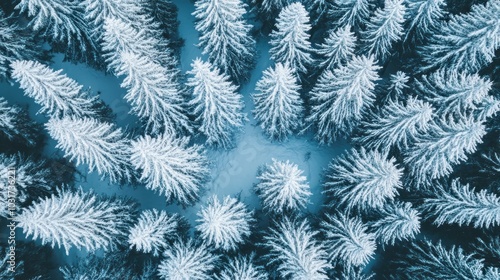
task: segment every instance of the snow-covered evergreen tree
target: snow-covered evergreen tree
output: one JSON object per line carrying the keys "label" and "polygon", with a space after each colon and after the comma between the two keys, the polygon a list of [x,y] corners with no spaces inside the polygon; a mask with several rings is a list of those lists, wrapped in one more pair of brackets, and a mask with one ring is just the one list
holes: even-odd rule
{"label": "snow-covered evergreen tree", "polygon": [[310,114],[306,120],[317,128],[316,137],[321,143],[331,144],[339,135],[350,133],[354,127],[358,124],[361,119],[362,115],[371,105],[375,99],[374,91],[375,83],[379,78],[377,70],[381,67],[377,66],[373,56],[368,57],[362,56],[354,56],[346,65],[336,69],[334,71],[328,70],[324,71],[317,83],[311,92],[311,102],[312,106]]}
{"label": "snow-covered evergreen tree", "polygon": [[74,80],[61,73],[63,69],[55,71],[44,65],[35,61],[15,61],[10,65],[12,69],[12,76],[20,85],[26,95],[34,99],[36,103],[42,107],[40,112],[46,113],[50,116],[69,116],[82,117],[86,116],[90,117],[96,115],[95,107],[98,97],[91,97],[83,90],[83,86],[79,84]]}
{"label": "snow-covered evergreen tree", "polygon": [[244,80],[253,63],[252,63],[255,50],[255,42],[250,33],[252,26],[246,22],[245,17],[246,10],[247,5],[242,0],[197,0],[195,3],[195,10],[193,14],[197,20],[195,27],[197,31],[201,33],[199,46],[203,48],[202,54],[207,54],[210,62],[218,67],[225,73],[232,76],[235,80]]}
{"label": "snow-covered evergreen tree", "polygon": [[381,150],[388,153],[390,149],[395,146],[402,150],[407,149],[411,143],[415,142],[416,137],[426,131],[433,117],[433,109],[430,104],[411,97],[405,102],[397,102],[389,100],[387,105],[383,106],[379,112],[369,114],[365,121],[362,122],[361,129],[362,136],[357,139],[366,147],[372,149]]}
{"label": "snow-covered evergreen tree", "polygon": [[209,201],[207,206],[203,207],[197,214],[199,218],[197,220],[198,224],[196,228],[200,233],[201,238],[208,244],[227,251],[237,249],[238,244],[243,243],[245,238],[249,236],[251,232],[250,228],[253,221],[252,212],[247,210],[244,204],[236,199],[227,195],[221,203],[215,194]]}
{"label": "snow-covered evergreen tree", "polygon": [[30,19],[29,25],[35,32],[39,32],[51,39],[54,43],[64,45],[64,47],[59,47],[61,51],[65,51],[75,58],[79,57],[94,62],[98,60],[97,53],[97,47],[91,38],[89,28],[84,18],[84,12],[79,0],[20,0],[15,7],[21,13],[26,13]]}
{"label": "snow-covered evergreen tree", "polygon": [[[478,259],[472,254],[465,253],[463,249],[454,245],[449,249],[445,248],[439,241],[436,245],[426,241],[414,245],[411,249],[409,254],[405,255],[406,262],[400,262],[398,265],[400,273],[405,276],[412,275],[412,279],[424,280],[429,279],[472,279],[476,280],[487,279],[483,271],[484,267],[483,260]],[[496,278],[489,278],[492,280]]]}
{"label": "snow-covered evergreen tree", "polygon": [[202,280],[211,279],[216,264],[219,258],[220,257],[210,252],[208,247],[205,245],[196,246],[191,239],[187,242],[178,241],[163,253],[164,258],[161,262],[158,268],[158,274],[161,279],[172,280],[170,279],[181,280]]}
{"label": "snow-covered evergreen tree", "polygon": [[446,0],[406,0],[405,3],[407,6],[407,11],[405,15],[407,26],[405,41],[414,34],[415,38],[420,40],[425,39],[426,35],[436,32],[436,27],[438,27],[440,23],[439,21],[445,16],[446,12],[444,9],[446,6]]}
{"label": "snow-covered evergreen tree", "polygon": [[479,121],[485,121],[491,117],[496,116],[497,114],[500,110],[500,100],[490,95],[488,95],[481,101],[476,111],[477,113],[475,118]]}
{"label": "snow-covered evergreen tree", "polygon": [[284,162],[273,159],[273,165],[267,165],[261,174],[257,177],[260,181],[255,187],[256,191],[261,199],[264,208],[277,213],[281,213],[290,210],[295,211],[305,207],[308,202],[309,197],[312,195],[306,176],[303,175],[303,171],[299,169],[297,165],[289,162],[289,161]]}
{"label": "snow-covered evergreen tree", "polygon": [[151,253],[155,256],[159,256],[160,251],[167,247],[167,240],[176,234],[178,226],[177,216],[168,214],[164,211],[159,211],[156,209],[142,211],[139,219],[129,231],[128,240],[130,247],[145,253]]}
{"label": "snow-covered evergreen tree", "polygon": [[234,130],[242,127],[244,118],[242,111],[244,106],[241,95],[237,91],[237,87],[230,82],[228,76],[219,72],[217,67],[214,68],[210,63],[195,59],[191,65],[193,69],[187,73],[192,76],[189,77],[187,85],[192,87],[193,98],[188,105],[191,106],[197,122],[201,124],[198,130],[204,134],[207,138],[207,144],[226,148],[232,146]]}
{"label": "snow-covered evergreen tree", "polygon": [[274,68],[270,67],[263,72],[263,77],[257,82],[256,87],[257,93],[253,94],[253,100],[255,104],[254,114],[261,127],[270,138],[280,140],[284,140],[289,135],[301,127],[304,109],[302,100],[300,96],[298,81],[293,71],[288,64],[277,63]]}
{"label": "snow-covered evergreen tree", "polygon": [[451,15],[449,21],[443,22],[436,28],[440,32],[435,32],[427,39],[427,43],[424,47],[420,49],[420,54],[426,66],[420,68],[424,70],[437,67],[475,72],[492,62],[495,55],[495,51],[500,47],[500,38],[499,34],[500,26],[500,1],[496,0],[490,0],[484,5],[480,4],[472,5],[470,13],[455,15]]}
{"label": "snow-covered evergreen tree", "polygon": [[482,138],[486,134],[485,127],[482,123],[476,121],[470,116],[461,118],[457,121],[442,119],[438,120],[430,126],[427,133],[419,138],[415,144],[407,151],[404,161],[417,187],[421,185],[429,185],[431,180],[441,178],[450,174],[453,169],[453,165],[467,160],[467,154],[472,153],[476,150],[476,146],[482,142]]}
{"label": "snow-covered evergreen tree", "polygon": [[334,31],[333,29],[329,31],[328,35],[324,43],[320,44],[317,53],[322,56],[323,60],[320,62],[320,66],[323,68],[332,70],[348,62],[354,54],[354,52],[356,45],[356,38],[355,34],[351,30],[351,25],[345,25],[347,26],[341,27]]}
{"label": "snow-covered evergreen tree", "polygon": [[180,93],[180,86],[177,80],[175,71],[170,71],[156,62],[151,58],[131,52],[123,52],[120,57],[121,63],[117,70],[117,75],[125,77],[120,87],[127,88],[127,93],[124,97],[132,106],[132,111],[147,122],[147,128],[155,134],[164,132],[173,135],[182,135],[182,132],[191,131],[190,123],[187,116],[183,97]]}
{"label": "snow-covered evergreen tree", "polygon": [[276,264],[279,275],[284,279],[301,280],[299,279],[318,280],[324,280],[329,279],[326,271],[332,267],[327,260],[328,255],[323,244],[316,239],[318,232],[311,229],[307,220],[297,221],[284,217],[275,227],[270,229],[270,233],[264,237],[264,244],[270,251],[267,257],[270,264]]}
{"label": "snow-covered evergreen tree", "polygon": [[122,0],[118,1],[112,0],[82,0],[81,4],[85,10],[85,19],[91,22],[95,32],[101,32],[106,18],[115,18],[132,25],[132,26],[139,27],[147,21],[147,17],[144,13],[143,9],[140,5],[144,5],[146,1],[142,0]]}
{"label": "snow-covered evergreen tree", "polygon": [[[14,206],[19,208],[22,204],[37,196],[45,194],[52,188],[50,178],[51,174],[49,169],[45,167],[45,161],[41,160],[36,161],[32,158],[26,158],[20,154],[10,155],[0,154],[0,190],[2,190],[0,193],[0,217],[7,217],[10,215],[8,211],[8,205],[14,202]],[[15,194],[15,198],[13,202],[8,200],[12,198],[13,191]],[[11,183],[14,175],[15,184]]]}
{"label": "snow-covered evergreen tree", "polygon": [[[329,165],[324,186],[325,190],[324,192],[333,196],[340,204],[348,209],[370,210],[374,208],[381,209],[388,201],[392,201],[398,193],[398,189],[402,188],[401,178],[403,174],[402,169],[399,169],[394,158],[387,159],[387,155],[376,151],[366,151],[363,147],[359,150],[353,149],[337,158]],[[337,201],[333,204],[337,205]]]}
{"label": "snow-covered evergreen tree", "polygon": [[0,80],[6,78],[9,66],[13,61],[20,60],[28,60],[38,58],[43,54],[43,52],[40,47],[36,44],[31,32],[28,32],[17,23],[18,18],[15,18],[11,16],[7,17],[1,9],[0,11]]}
{"label": "snow-covered evergreen tree", "polygon": [[413,239],[420,231],[420,215],[418,211],[412,208],[412,203],[406,202],[387,206],[380,211],[381,218],[370,224],[370,227],[373,229],[378,241],[383,245],[386,244],[394,245],[396,241],[400,241]]}
{"label": "snow-covered evergreen tree", "polygon": [[98,249],[114,249],[116,245],[122,243],[129,225],[132,220],[133,204],[116,199],[109,199],[101,198],[92,193],[85,193],[81,190],[76,192],[64,191],[58,191],[57,195],[53,195],[35,202],[29,207],[24,209],[16,218],[18,225],[28,237],[33,235],[33,239],[41,239],[43,245],[48,243],[53,247],[64,247],[67,255],[72,247],[80,249],[84,248],[88,251],[94,251]]}
{"label": "snow-covered evergreen tree", "polygon": [[0,96],[0,136],[4,137],[11,141],[15,141],[17,143],[22,143],[28,146],[35,146],[37,143],[37,138],[39,137],[41,130],[39,125],[30,119],[28,113],[24,110],[16,106],[10,106],[4,98]]}
{"label": "snow-covered evergreen tree", "polygon": [[188,146],[189,142],[189,138],[176,138],[167,134],[162,134],[155,138],[148,135],[139,138],[131,142],[131,152],[130,161],[134,168],[142,170],[140,179],[146,184],[146,188],[153,190],[166,197],[166,200],[169,201],[174,198],[184,204],[188,204],[198,199],[200,190],[205,179],[208,174],[207,164],[207,160],[202,147],[197,145]]}
{"label": "snow-covered evergreen tree", "polygon": [[348,25],[355,27],[359,27],[364,25],[368,20],[370,16],[370,11],[373,5],[370,0],[333,0],[333,6],[330,10],[331,17],[336,25],[337,26],[342,27]]}
{"label": "snow-covered evergreen tree", "polygon": [[270,50],[271,57],[275,62],[288,63],[292,69],[297,72],[306,73],[308,69],[314,62],[311,54],[312,50],[310,40],[310,33],[311,26],[309,22],[309,17],[308,13],[304,7],[300,2],[295,2],[282,9],[276,21],[276,29],[273,30],[270,35],[270,45],[272,46]]}
{"label": "snow-covered evergreen tree", "polygon": [[366,225],[364,225],[358,217],[350,218],[343,214],[339,214],[335,216],[331,216],[327,214],[325,220],[321,222],[322,230],[326,238],[325,244],[329,254],[330,260],[334,261],[341,260],[347,266],[362,266],[367,264],[374,256],[376,248],[375,238],[376,238],[375,234],[369,233]]}
{"label": "snow-covered evergreen tree", "polygon": [[84,164],[88,165],[89,172],[96,170],[100,176],[108,175],[111,182],[118,182],[123,179],[125,180],[129,179],[131,175],[129,161],[129,141],[125,139],[121,129],[109,123],[103,123],[91,118],[82,118],[66,117],[61,119],[55,118],[51,118],[45,125],[51,137],[58,142],[56,147],[62,150],[71,161],[75,161],[77,165]]}
{"label": "snow-covered evergreen tree", "polygon": [[500,196],[483,189],[477,192],[470,188],[468,184],[462,185],[457,179],[452,182],[451,188],[447,189],[439,187],[435,198],[426,198],[423,207],[425,207],[431,216],[435,217],[434,223],[440,226],[444,224],[455,224],[468,226],[472,225],[476,228],[488,228],[500,225]]}
{"label": "snow-covered evergreen tree", "polygon": [[403,24],[405,19],[404,17],[406,9],[403,3],[403,0],[385,0],[384,9],[377,9],[367,25],[366,31],[362,32],[363,42],[365,44],[364,49],[365,52],[373,54],[381,61],[383,61],[390,55],[393,43],[400,40],[403,34]]}
{"label": "snow-covered evergreen tree", "polygon": [[264,271],[264,267],[254,264],[254,253],[248,256],[240,256],[233,258],[231,258],[220,274],[220,275],[215,277],[216,280],[232,280],[236,279],[241,280],[265,280],[269,279],[268,274]]}
{"label": "snow-covered evergreen tree", "polygon": [[460,115],[472,109],[476,109],[479,104],[485,99],[492,87],[492,82],[487,78],[483,78],[477,74],[469,74],[465,72],[449,71],[441,70],[428,75],[423,75],[416,83],[418,89],[426,99],[434,104],[440,114],[449,114]]}
{"label": "snow-covered evergreen tree", "polygon": [[277,11],[280,11],[288,5],[292,3],[292,1],[290,0],[260,0],[262,1],[251,0],[254,2],[259,2],[261,11],[262,11],[266,14],[270,15]]}
{"label": "snow-covered evergreen tree", "polygon": [[395,74],[391,74],[389,80],[388,92],[387,93],[385,98],[385,101],[390,100],[397,100],[404,99],[405,95],[404,94],[405,90],[409,88],[409,82],[410,78],[406,73],[401,71],[397,71]]}

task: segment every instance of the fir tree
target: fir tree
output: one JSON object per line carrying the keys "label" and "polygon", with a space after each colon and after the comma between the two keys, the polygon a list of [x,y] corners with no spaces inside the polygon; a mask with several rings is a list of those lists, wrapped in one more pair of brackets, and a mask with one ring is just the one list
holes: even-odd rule
{"label": "fir tree", "polygon": [[408,202],[406,203],[399,203],[394,205],[390,205],[382,209],[380,213],[381,218],[370,224],[370,227],[373,229],[378,241],[383,244],[387,244],[394,245],[396,241],[400,241],[414,239],[416,235],[420,232],[420,215],[418,211],[412,208],[412,204]]}
{"label": "fir tree", "polygon": [[211,279],[216,262],[218,261],[219,257],[210,252],[206,245],[195,246],[191,240],[187,242],[178,241],[163,253],[164,258],[161,262],[158,268],[158,273],[161,279],[198,280]]}
{"label": "fir tree", "polygon": [[0,136],[4,137],[11,141],[18,143],[20,142],[28,146],[35,146],[41,132],[40,126],[29,118],[28,112],[16,106],[10,106],[4,98],[0,96]]}
{"label": "fir tree", "polygon": [[424,47],[420,49],[420,54],[426,66],[420,68],[424,70],[437,67],[475,72],[492,62],[495,55],[495,51],[500,47],[500,37],[497,32],[500,28],[500,1],[496,0],[490,0],[484,5],[479,4],[473,5],[469,13],[450,16],[450,20],[442,23],[436,28],[439,32],[434,33],[428,38],[428,42]]}
{"label": "fir tree", "polygon": [[265,280],[269,279],[268,274],[264,271],[264,267],[260,266],[254,264],[254,259],[255,255],[253,253],[248,256],[240,256],[233,258],[231,258],[220,274],[220,275],[215,278],[217,280],[232,280],[236,279],[241,280]]}
{"label": "fir tree", "polygon": [[376,249],[376,245],[375,240],[376,236],[372,233],[368,233],[368,228],[363,224],[359,218],[350,218],[342,214],[331,216],[327,214],[326,219],[321,222],[322,230],[326,237],[326,241],[325,244],[329,251],[330,260],[339,260],[345,263],[345,266],[362,266],[367,264],[372,259]]}
{"label": "fir tree", "polygon": [[84,7],[85,13],[85,19],[91,22],[95,32],[101,32],[106,18],[113,18],[118,19],[135,27],[139,27],[147,21],[147,17],[142,9],[141,4],[143,5],[145,1],[141,0],[122,0],[118,1],[110,0],[83,0],[81,5]]}
{"label": "fir tree", "polygon": [[12,77],[18,82],[26,95],[32,98],[42,107],[40,112],[46,113],[50,116],[69,116],[82,117],[86,116],[91,117],[96,115],[95,107],[97,103],[97,97],[89,97],[88,95],[77,82],[63,74],[61,74],[62,70],[55,71],[46,66],[34,61],[16,61],[11,64],[12,72]]}
{"label": "fir tree", "polygon": [[218,67],[225,73],[232,76],[235,80],[244,80],[248,72],[252,66],[252,60],[254,55],[255,43],[254,39],[250,36],[251,26],[244,19],[247,5],[240,0],[199,0],[195,2],[195,11],[193,14],[197,20],[195,27],[197,31],[201,33],[199,46],[203,48],[202,54],[208,54],[209,61]]}
{"label": "fir tree", "polygon": [[142,170],[140,180],[146,184],[146,188],[156,191],[161,195],[165,195],[167,202],[174,198],[183,204],[188,204],[198,199],[200,190],[205,179],[208,174],[207,164],[207,160],[203,151],[202,146],[194,145],[188,147],[189,138],[176,138],[167,134],[163,134],[155,138],[148,135],[139,138],[131,142],[131,152],[130,163],[137,169]]}
{"label": "fir tree", "polygon": [[173,135],[178,135],[185,131],[190,132],[191,128],[184,106],[185,106],[183,98],[180,93],[180,86],[176,78],[176,73],[165,68],[146,56],[142,57],[137,54],[128,52],[123,52],[120,58],[121,64],[117,70],[117,75],[121,75],[126,76],[120,86],[127,89],[127,93],[124,97],[132,106],[132,111],[147,122],[147,128],[155,134],[164,132]]}
{"label": "fir tree", "polygon": [[365,121],[362,122],[361,129],[362,136],[357,139],[367,148],[388,152],[394,146],[401,150],[405,150],[414,142],[416,138],[427,130],[433,117],[433,109],[430,104],[414,98],[410,98],[405,102],[397,102],[390,100],[387,105],[383,106],[379,112],[369,114]]}
{"label": "fir tree", "polygon": [[459,226],[466,225],[472,225],[476,228],[488,228],[500,225],[500,196],[483,189],[478,192],[470,188],[468,184],[464,185],[460,184],[457,179],[452,182],[451,188],[447,190],[442,187],[438,187],[437,196],[433,198],[427,198],[423,206],[427,209],[431,216],[435,217],[434,223],[440,226],[444,224],[458,224]]}
{"label": "fir tree", "polygon": [[31,33],[26,31],[15,22],[20,19],[11,16],[7,17],[1,9],[0,11],[0,80],[1,80],[7,77],[7,73],[9,69],[9,65],[16,60],[21,60],[40,59],[43,52],[35,41]]}
{"label": "fir tree", "polygon": [[354,52],[356,45],[356,38],[355,34],[351,30],[351,25],[347,25],[339,28],[336,31],[332,30],[329,31],[328,36],[325,40],[325,42],[319,45],[319,49],[317,53],[322,56],[323,60],[319,63],[321,67],[327,69],[332,70],[348,62],[354,54]]}
{"label": "fir tree", "polygon": [[424,40],[426,35],[435,33],[440,23],[439,21],[445,16],[446,12],[444,9],[446,6],[446,0],[406,0],[407,8],[407,12],[405,15],[407,26],[405,41],[409,38],[414,35],[413,39]]}
{"label": "fir tree", "polygon": [[160,251],[168,246],[167,241],[169,239],[174,235],[175,235],[178,227],[177,216],[175,215],[169,215],[164,211],[159,211],[156,209],[142,211],[140,218],[131,229],[128,236],[128,240],[130,247],[145,253],[151,253],[155,256],[159,256]]}
{"label": "fir tree", "polygon": [[333,0],[333,6],[330,10],[330,14],[336,24],[336,26],[341,27],[348,25],[358,28],[365,25],[368,20],[370,16],[370,11],[373,5],[369,2],[372,0]]}
{"label": "fir tree", "polygon": [[122,200],[98,198],[94,193],[85,193],[81,190],[76,192],[62,191],[33,203],[30,207],[24,209],[16,218],[18,225],[27,236],[33,235],[33,239],[41,239],[43,245],[49,243],[53,247],[64,247],[67,255],[72,247],[80,249],[84,248],[88,251],[94,251],[100,249],[112,249],[123,242],[124,235],[132,219],[133,205]]}
{"label": "fir tree", "polygon": [[250,235],[250,225],[254,220],[252,217],[252,212],[248,211],[243,203],[227,195],[221,203],[215,195],[209,201],[207,206],[202,208],[197,214],[199,218],[197,220],[198,224],[196,228],[200,233],[201,238],[208,244],[227,251],[232,250],[236,250],[238,245],[244,242],[244,239]]}
{"label": "fir tree", "polygon": [[263,72],[263,76],[257,83],[256,87],[257,93],[253,94],[253,100],[255,104],[254,114],[261,127],[270,138],[279,140],[283,140],[297,129],[301,127],[302,118],[304,109],[299,91],[300,87],[293,71],[288,64],[277,63],[274,69],[270,67]]}
{"label": "fir tree", "polygon": [[358,125],[364,111],[371,106],[375,99],[374,91],[375,83],[379,78],[377,71],[380,67],[376,66],[375,62],[373,57],[361,57],[355,56],[348,62],[346,66],[342,66],[333,71],[329,70],[324,71],[317,83],[311,92],[311,102],[312,106],[310,114],[305,121],[317,127],[316,138],[322,143],[330,144],[340,135],[350,133],[354,127]]}
{"label": "fir tree", "polygon": [[434,104],[438,109],[438,114],[443,114],[460,115],[472,109],[476,109],[478,105],[485,99],[492,87],[492,83],[488,78],[483,78],[477,74],[470,74],[463,72],[441,70],[428,75],[423,75],[416,83],[419,90],[426,99]]}
{"label": "fir tree", "polygon": [[58,142],[56,147],[64,151],[65,157],[69,157],[71,161],[76,161],[76,165],[87,164],[91,173],[95,168],[100,176],[108,175],[111,182],[117,182],[130,179],[131,175],[128,159],[129,155],[128,140],[124,136],[120,128],[115,128],[111,123],[102,123],[94,119],[88,118],[79,119],[71,117],[66,117],[61,119],[51,118],[46,125],[46,127],[51,137]]}
{"label": "fir tree", "polygon": [[468,153],[472,153],[476,150],[477,144],[482,143],[482,138],[486,132],[483,124],[474,120],[472,117],[463,117],[457,121],[441,119],[431,125],[426,134],[419,137],[416,142],[406,153],[404,161],[417,187],[421,185],[425,186],[429,185],[431,180],[442,178],[450,174],[453,169],[453,165],[465,161]]}
{"label": "fir tree", "polygon": [[270,50],[271,57],[275,62],[288,63],[293,70],[297,72],[306,73],[308,69],[312,65],[314,61],[311,55],[312,51],[309,34],[311,27],[308,13],[302,4],[298,2],[296,2],[285,7],[280,13],[276,21],[276,29],[271,32],[270,37],[270,45],[272,46]]}
{"label": "fir tree", "polygon": [[36,32],[40,32],[52,40],[60,51],[64,51],[73,59],[86,61],[95,64],[98,60],[97,47],[91,38],[89,28],[84,18],[84,12],[78,0],[20,0],[15,8],[22,14],[25,13],[30,17],[29,26]]}
{"label": "fir tree", "polygon": [[339,204],[349,209],[369,210],[375,208],[379,209],[383,208],[386,202],[393,200],[397,194],[398,189],[402,188],[401,178],[403,174],[402,170],[397,167],[395,158],[387,159],[387,155],[374,151],[367,151],[362,147],[359,152],[355,149],[351,149],[349,153],[342,155],[334,160],[328,167],[325,185],[325,193],[330,194],[337,199]]}
{"label": "fir tree", "polygon": [[409,254],[404,257],[409,262],[400,262],[398,266],[401,275],[412,275],[412,279],[467,279],[476,280],[487,279],[482,271],[484,267],[483,261],[475,258],[472,254],[466,254],[461,247],[452,246],[451,249],[446,249],[440,242],[435,245],[428,241],[415,244],[411,249]]}
{"label": "fir tree", "polygon": [[302,279],[319,280],[328,279],[327,272],[331,267],[327,259],[327,254],[323,245],[316,239],[319,232],[311,230],[307,220],[297,221],[290,220],[285,217],[282,221],[278,222],[275,227],[270,229],[270,233],[264,237],[264,244],[271,252],[266,256],[270,264],[275,264],[278,266],[277,270],[281,278],[297,280]]}
{"label": "fir tree", "polygon": [[241,95],[237,94],[237,87],[230,82],[228,76],[220,73],[218,68],[213,68],[211,64],[197,59],[191,65],[193,69],[187,73],[191,75],[188,80],[188,86],[192,87],[193,98],[188,105],[191,106],[197,122],[201,124],[198,130],[204,134],[207,138],[207,144],[226,148],[232,146],[233,135],[233,131],[242,127],[244,118],[242,111],[244,106]]}
{"label": "fir tree", "polygon": [[393,43],[399,40],[403,34],[403,29],[404,17],[406,9],[403,4],[403,0],[385,0],[384,8],[376,10],[374,15],[367,24],[366,31],[362,33],[364,45],[365,43],[364,51],[375,55],[380,61],[384,61],[390,54]]}
{"label": "fir tree", "polygon": [[288,210],[298,210],[305,207],[308,202],[309,197],[312,195],[307,179],[303,174],[303,171],[299,169],[297,165],[289,162],[289,161],[284,162],[273,159],[273,165],[267,165],[261,174],[257,177],[260,181],[255,188],[262,201],[264,208],[277,213],[285,212]]}

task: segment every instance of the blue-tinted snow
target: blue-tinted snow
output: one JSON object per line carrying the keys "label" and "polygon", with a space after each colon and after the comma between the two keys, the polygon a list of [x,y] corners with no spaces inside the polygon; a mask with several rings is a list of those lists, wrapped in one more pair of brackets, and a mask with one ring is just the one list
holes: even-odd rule
{"label": "blue-tinted snow", "polygon": [[[259,167],[272,162],[272,158],[290,161],[297,164],[303,170],[310,184],[312,193],[311,202],[308,207],[308,211],[315,212],[322,206],[321,181],[323,172],[332,158],[350,147],[346,142],[339,142],[331,146],[319,146],[311,135],[293,136],[283,142],[272,142],[262,133],[251,113],[254,107],[251,97],[256,83],[261,77],[263,70],[270,66],[268,38],[257,38],[258,55],[257,64],[248,82],[239,89],[243,96],[248,119],[242,131],[238,133],[236,147],[230,150],[218,150],[208,149],[207,154],[211,163],[211,175],[200,201],[193,206],[184,209],[174,204],[167,206],[163,197],[143,187],[135,188],[109,184],[107,179],[102,180],[96,172],[87,175],[83,178],[77,178],[77,185],[81,185],[85,190],[94,189],[97,193],[125,195],[137,199],[140,203],[142,209],[165,209],[171,212],[176,212],[187,218],[192,227],[196,224],[196,213],[211,195],[215,194],[221,197],[226,195],[237,196],[251,209],[260,209],[259,199],[253,191],[253,185],[257,182],[256,177]],[[123,128],[135,125],[137,118],[128,114],[130,107],[123,98],[126,91],[120,87],[121,80],[112,75],[97,71],[82,64],[77,65],[62,61],[62,55],[56,55],[51,66],[54,70],[63,69],[63,73],[86,87],[90,87],[94,93],[100,92],[100,98],[113,109],[117,116],[116,124]],[[175,1],[179,9],[180,28],[180,36],[186,40],[181,52],[181,68],[184,73],[189,70],[192,60],[198,57],[205,59],[197,45],[198,41],[198,34],[194,28],[194,17],[190,14],[195,10],[192,2],[184,0]],[[0,83],[0,94],[12,104],[29,104],[31,116],[37,121],[44,123],[47,119],[44,115],[34,115],[40,107],[22,93],[17,84]],[[78,256],[83,256],[85,252],[72,249],[68,258],[63,249],[55,249],[54,253],[57,263],[71,262]],[[55,148],[56,142],[50,138],[44,152],[49,157],[58,152]],[[86,166],[77,167],[83,175],[89,171]],[[18,236],[23,236],[19,231]]]}

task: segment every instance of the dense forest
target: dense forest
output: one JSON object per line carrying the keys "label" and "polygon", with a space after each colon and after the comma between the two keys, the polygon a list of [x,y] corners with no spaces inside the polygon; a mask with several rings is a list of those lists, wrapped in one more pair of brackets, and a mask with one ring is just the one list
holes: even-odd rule
{"label": "dense forest", "polygon": [[0,279],[129,280],[164,279],[178,280],[357,279],[500,279],[500,0],[28,0],[1,0],[0,5],[0,207]]}

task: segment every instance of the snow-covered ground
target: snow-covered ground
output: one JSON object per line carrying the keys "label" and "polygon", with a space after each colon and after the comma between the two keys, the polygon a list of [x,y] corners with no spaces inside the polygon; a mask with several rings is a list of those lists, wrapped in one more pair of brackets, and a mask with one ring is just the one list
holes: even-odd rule
{"label": "snow-covered ground", "polygon": [[[248,120],[238,136],[235,148],[230,150],[207,150],[210,162],[211,177],[199,202],[195,205],[184,209],[176,205],[166,205],[164,198],[143,187],[133,188],[128,186],[110,185],[107,180],[101,181],[100,177],[94,172],[81,179],[77,184],[82,186],[85,190],[92,189],[99,193],[123,195],[133,197],[139,201],[142,209],[166,209],[171,212],[176,212],[186,217],[192,226],[195,226],[196,214],[208,197],[214,194],[222,198],[224,195],[239,196],[246,205],[253,209],[260,209],[259,199],[253,191],[253,185],[257,182],[256,177],[259,167],[272,162],[272,158],[280,160],[289,160],[299,166],[307,177],[313,194],[308,210],[316,213],[322,204],[321,185],[322,174],[331,159],[350,147],[346,142],[339,142],[331,146],[320,146],[310,135],[294,136],[283,142],[273,142],[267,139],[253,117],[252,112],[254,107],[251,96],[263,70],[273,64],[269,59],[267,38],[257,38],[258,56],[257,64],[248,82],[239,89],[243,96]],[[123,98],[125,90],[119,87],[121,80],[112,75],[97,71],[82,64],[77,65],[62,61],[62,55],[56,55],[51,66],[54,69],[64,69],[64,73],[86,87],[90,87],[93,92],[99,92],[103,101],[110,106],[117,115],[117,124],[122,127],[135,123],[137,119],[127,113],[130,107]],[[181,68],[184,73],[189,70],[192,60],[198,57],[204,58],[196,45],[199,41],[193,24],[194,18],[191,14],[194,10],[193,2],[185,0],[175,1],[179,9],[180,35],[186,41],[181,53]],[[17,84],[0,83],[0,93],[12,104],[29,104],[31,116],[41,123],[47,119],[42,115],[34,115],[40,107],[23,95]],[[60,263],[73,260],[75,256],[83,253],[72,249],[70,258],[63,258],[64,250],[55,250],[55,256]],[[50,139],[44,153],[49,156],[55,154],[55,141]],[[81,173],[87,174],[87,166],[78,166]]]}

